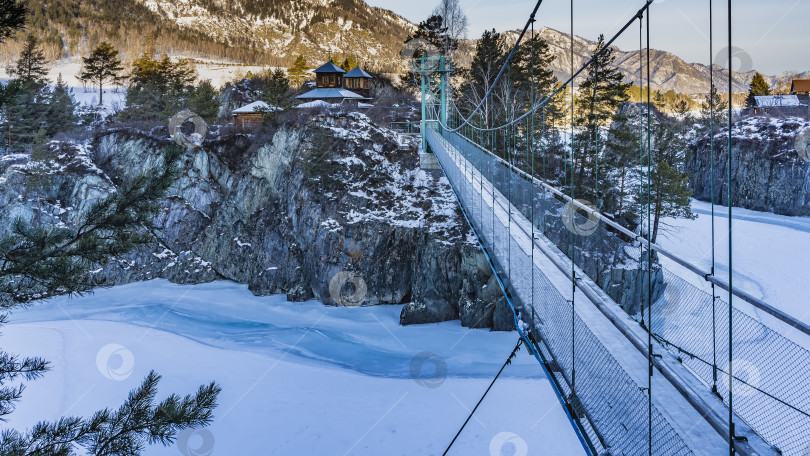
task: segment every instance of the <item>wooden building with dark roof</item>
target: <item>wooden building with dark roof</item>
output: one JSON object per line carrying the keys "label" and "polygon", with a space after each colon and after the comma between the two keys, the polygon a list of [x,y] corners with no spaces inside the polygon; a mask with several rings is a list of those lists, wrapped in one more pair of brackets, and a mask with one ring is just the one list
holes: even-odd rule
{"label": "wooden building with dark roof", "polygon": [[371,100],[370,95],[370,81],[373,77],[357,66],[348,73],[330,61],[326,63],[314,71],[316,78],[316,88],[295,97],[301,101],[307,103],[319,100],[334,104],[367,102]]}
{"label": "wooden building with dark roof", "polygon": [[370,98],[370,81],[374,78],[358,66],[353,69],[344,75],[344,80],[345,88],[366,98]]}
{"label": "wooden building with dark roof", "polygon": [[343,88],[343,78],[346,71],[337,66],[330,61],[313,71],[316,76],[316,84],[318,88]]}
{"label": "wooden building with dark roof", "polygon": [[794,79],[791,84],[791,94],[796,95],[801,95],[806,96],[810,95],[810,80],[806,79]]}

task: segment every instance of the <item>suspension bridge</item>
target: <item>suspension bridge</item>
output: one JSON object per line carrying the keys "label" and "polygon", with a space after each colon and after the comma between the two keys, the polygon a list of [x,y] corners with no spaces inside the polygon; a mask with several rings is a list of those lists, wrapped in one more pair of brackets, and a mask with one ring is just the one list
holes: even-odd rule
{"label": "suspension bridge", "polygon": [[[723,208],[712,201],[712,267],[705,271],[650,241],[652,213],[650,170],[653,128],[649,90],[639,110],[640,221],[633,230],[601,212],[599,178],[590,181],[597,202],[578,199],[574,159],[574,134],[583,130],[573,117],[576,79],[621,35],[639,26],[639,86],[650,87],[650,14],[656,13],[652,0],[647,1],[613,38],[580,69],[573,68],[573,12],[571,21],[572,53],[571,77],[550,93],[535,93],[533,76],[529,106],[509,112],[500,126],[483,113],[497,86],[510,88],[509,62],[527,35],[532,37],[542,0],[538,1],[499,73],[479,103],[464,114],[457,108],[448,84],[453,63],[441,56],[424,55],[413,63],[422,80],[422,149],[435,156],[457,197],[464,214],[485,253],[511,307],[520,336],[542,366],[588,455],[810,455],[810,350],[793,340],[810,336],[810,327],[777,308],[733,287],[733,218],[731,197]],[[723,277],[715,273],[715,207],[728,213],[729,272]],[[561,176],[548,176],[547,136],[551,130],[570,137]],[[728,194],[732,196],[731,109],[729,105],[727,139],[712,134],[712,154],[725,148]],[[570,95],[570,126],[547,122],[546,113],[552,102]],[[598,163],[602,138],[598,122],[592,138],[593,159]],[[728,1],[727,48],[732,59],[732,3]],[[532,48],[531,75],[536,71]],[[711,0],[706,9],[712,15]]]}

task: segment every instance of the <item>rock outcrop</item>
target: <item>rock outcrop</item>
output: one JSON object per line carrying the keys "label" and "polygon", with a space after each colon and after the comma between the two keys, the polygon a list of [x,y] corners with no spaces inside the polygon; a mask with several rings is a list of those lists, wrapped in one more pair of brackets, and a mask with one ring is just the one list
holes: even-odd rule
{"label": "rock outcrop", "polygon": [[[736,123],[732,131],[732,202],[734,206],[792,216],[810,215],[810,161],[800,155],[797,150],[796,139],[798,134],[810,127],[810,122],[796,118],[785,118],[749,117]],[[708,135],[692,142],[686,163],[686,170],[696,198],[705,201],[712,201],[711,157],[710,138]],[[728,190],[728,157],[727,150],[728,128],[716,132],[714,152],[714,201],[719,204],[727,204]]]}
{"label": "rock outcrop", "polygon": [[[373,124],[361,113],[322,114],[297,124],[284,125],[252,136],[224,128],[210,132],[202,147],[191,150],[181,159],[182,175],[170,190],[150,230],[154,241],[96,271],[110,285],[161,277],[180,283],[198,283],[222,278],[244,283],[256,294],[285,293],[291,302],[315,298],[328,305],[404,304],[401,324],[426,323],[457,319],[469,327],[512,329],[514,322],[483,255],[465,223],[446,178],[420,170],[415,144],[404,151],[394,134]],[[51,223],[72,223],[91,202],[113,190],[118,183],[162,163],[162,151],[171,141],[164,127],[148,133],[118,129],[99,134],[88,147],[65,143],[51,143],[52,169],[34,196],[30,182],[39,163],[24,155],[5,157],[1,166],[0,219],[49,217]]]}

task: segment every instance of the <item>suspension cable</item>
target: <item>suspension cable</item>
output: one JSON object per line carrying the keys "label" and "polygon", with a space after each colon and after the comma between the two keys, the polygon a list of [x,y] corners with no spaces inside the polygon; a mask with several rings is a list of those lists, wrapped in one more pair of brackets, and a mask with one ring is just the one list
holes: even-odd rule
{"label": "suspension cable", "polygon": [[478,105],[462,123],[455,129],[448,131],[454,132],[470,122],[472,118],[480,109],[491,94],[505,71],[509,66],[511,60],[518,48],[528,28],[534,22],[536,14],[543,0],[538,0],[526,24],[523,28],[516,42],[495,79]]}
{"label": "suspension cable", "polygon": [[[643,112],[644,88],[642,51],[643,49],[643,21],[639,16],[638,20],[639,26],[639,120],[639,167],[643,167],[644,141],[644,127]],[[644,228],[643,205],[641,211],[639,234],[641,235],[642,239],[639,243],[640,247],[639,258],[639,274],[643,274],[644,248],[643,238],[644,232]],[[645,298],[643,295],[643,288],[639,292],[641,307],[641,326],[646,329],[644,312],[645,306]],[[640,181],[641,187],[640,191],[643,193],[643,177]]]}
{"label": "suspension cable", "polygon": [[518,342],[488,387],[471,412],[446,449],[441,456],[446,456],[457,439],[489,392],[507,365],[511,364],[512,359],[516,356],[521,344],[524,342],[522,337],[519,337]]}
{"label": "suspension cable", "polygon": [[650,11],[648,10],[646,16],[646,64],[647,86],[647,197],[647,223],[648,227],[647,240],[647,292],[648,296],[647,305],[649,328],[647,332],[648,338],[648,348],[647,352],[649,369],[648,382],[648,441],[649,455],[652,456],[652,398],[653,354],[652,338],[653,328],[651,313],[652,301],[652,253],[651,244],[653,232],[652,219],[651,215],[652,211],[651,191],[652,183],[651,179],[652,175],[651,132],[651,88],[652,90],[650,55]]}
{"label": "suspension cable", "polygon": [[727,172],[728,226],[728,268],[729,272],[728,311],[728,339],[729,347],[728,351],[729,365],[728,369],[729,374],[729,452],[731,456],[735,455],[734,440],[736,436],[735,429],[733,405],[733,306],[733,283],[732,263],[733,241],[732,228],[733,224],[732,213],[732,137],[733,89],[732,85],[733,81],[732,65],[733,61],[732,36],[732,0],[728,0],[728,10],[727,14],[728,30],[728,112]]}
{"label": "suspension cable", "polygon": [[[571,334],[572,354],[572,396],[576,396],[575,385],[576,387],[576,374],[575,337],[576,333],[575,316],[576,277],[575,268],[575,233],[571,232],[569,235],[569,256],[572,260],[571,265],[572,294],[571,301],[571,318],[572,330]],[[574,184],[574,180],[575,176],[574,171],[575,166],[574,151],[574,132],[575,128],[574,121],[574,112],[575,104],[573,80],[570,89],[571,99],[570,110],[571,108],[570,166],[570,193],[571,201],[575,201]],[[571,45],[570,54],[572,75],[574,67],[574,0],[570,0],[570,41]],[[573,222],[574,213],[573,209],[570,213]]]}
{"label": "suspension cable", "polygon": [[[593,55],[580,69],[574,72],[572,67],[572,76],[543,100],[535,105],[522,115],[500,126],[487,128],[487,131],[492,130],[500,130],[521,121],[526,117],[535,112],[574,82],[574,79],[577,77],[600,56],[608,50],[613,44],[630,26],[637,18],[641,18],[643,14],[655,0],[646,0],[645,4],[641,8],[610,40],[606,42],[604,47]],[[493,90],[494,83],[485,97],[485,100]],[[450,133],[458,130],[458,127],[454,130],[448,129]],[[475,112],[479,109],[484,100],[482,100]],[[470,122],[468,118],[465,122]],[[514,47],[511,54],[514,53]]]}
{"label": "suspension cable", "polygon": [[[531,254],[531,282],[532,290],[531,294],[532,298],[532,326],[537,325],[534,318],[535,288],[534,260],[535,242],[535,230],[536,218],[535,220],[536,191],[533,186],[529,187],[527,186],[531,203]],[[535,95],[534,90],[535,77],[534,72],[534,43],[535,39],[534,20],[531,20],[531,27],[530,48],[531,58],[530,68],[531,88],[530,99],[533,104]],[[530,125],[530,137],[527,150],[530,155],[532,180],[534,178],[534,167],[535,153],[534,149],[535,133],[535,115],[532,115]]]}
{"label": "suspension cable", "polygon": [[[712,260],[710,273],[713,277],[715,273],[715,256],[716,251],[715,240],[715,174],[714,163],[715,161],[714,114],[713,49],[713,15],[712,0],[709,0],[709,48],[710,90],[709,94],[710,124],[710,180],[711,202],[711,254]],[[718,371],[717,366],[716,316],[716,305],[717,297],[715,284],[711,282],[712,298],[712,325],[713,359],[712,365],[713,377],[712,391],[718,395],[717,382]]]}

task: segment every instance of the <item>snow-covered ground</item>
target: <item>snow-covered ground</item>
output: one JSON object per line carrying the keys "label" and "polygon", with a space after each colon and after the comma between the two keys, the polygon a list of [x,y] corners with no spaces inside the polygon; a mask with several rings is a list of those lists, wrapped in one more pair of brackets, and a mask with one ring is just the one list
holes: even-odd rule
{"label": "snow-covered ground", "polygon": [[[733,265],[733,285],[804,322],[810,324],[810,308],[807,303],[808,268],[807,258],[810,253],[810,217],[791,217],[733,207],[732,215]],[[711,264],[711,204],[693,200],[691,209],[699,215],[696,220],[666,219],[665,223],[671,227],[658,238],[658,244],[689,261],[709,271]],[[720,206],[715,206],[715,247],[716,275],[724,279],[728,278],[728,208]],[[688,279],[691,274],[678,272],[683,277]],[[666,262],[667,267],[676,268],[671,262]]]}
{"label": "snow-covered ground", "polygon": [[[50,62],[48,78],[51,83],[55,83],[60,74],[71,90],[78,104],[93,107],[98,106],[99,92],[97,87],[88,86],[80,81],[77,76],[81,71],[81,60],[76,58]],[[241,79],[249,72],[257,73],[265,70],[268,67],[241,65],[210,61],[200,61],[194,65],[197,72],[198,81],[208,80],[216,87],[223,87],[225,83]],[[107,115],[122,109],[125,103],[126,86],[106,86],[103,90],[103,110]],[[4,66],[0,70],[0,81],[4,84],[8,81],[9,77]],[[125,73],[130,69],[126,67]]]}
{"label": "snow-covered ground", "polygon": [[[249,72],[257,73],[263,71],[269,67],[238,64],[205,60],[199,60],[194,64],[198,81],[208,80],[216,87],[221,87],[226,83],[243,77]],[[74,87],[83,87],[83,83],[75,77],[81,72],[81,58],[71,58],[49,62],[49,68],[48,79],[55,82],[60,74],[68,85]],[[9,79],[4,64],[0,69],[0,79]],[[130,66],[125,62],[125,74],[129,72]]]}
{"label": "snow-covered ground", "polygon": [[[102,407],[116,407],[152,368],[163,374],[160,397],[171,392],[190,393],[199,385],[215,379],[223,388],[213,425],[205,430],[183,433],[174,447],[149,447],[146,455],[203,454],[345,454],[392,455],[439,454],[444,450],[512,349],[518,334],[464,329],[457,322],[405,327],[399,326],[400,305],[365,308],[325,307],[318,302],[288,303],[282,296],[254,297],[245,286],[224,282],[184,287],[159,280],[106,289],[84,297],[54,299],[12,314],[12,323],[3,328],[2,347],[13,353],[42,356],[53,362],[53,370],[42,379],[30,383],[19,406],[7,425],[21,428],[30,427],[39,419],[54,419],[65,414],[85,416]],[[505,371],[453,447],[451,454],[525,455],[530,454],[576,455],[584,453],[551,387],[536,361],[524,349]]]}

